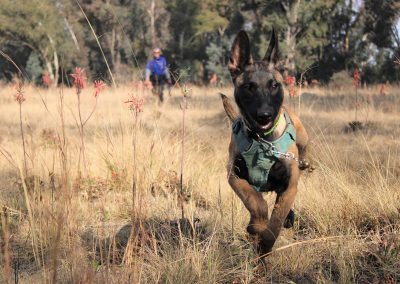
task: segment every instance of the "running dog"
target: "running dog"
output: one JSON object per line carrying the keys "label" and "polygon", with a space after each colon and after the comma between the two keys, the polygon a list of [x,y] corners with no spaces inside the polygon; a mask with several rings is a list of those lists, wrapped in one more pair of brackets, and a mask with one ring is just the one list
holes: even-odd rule
{"label": "running dog", "polygon": [[[241,114],[236,113],[230,99],[221,93],[222,100],[227,115],[233,123],[231,141],[229,147],[228,180],[230,185],[250,213],[250,220],[247,230],[250,234],[256,236],[257,252],[264,256],[270,253],[282,227],[291,227],[294,219],[292,208],[296,194],[300,171],[311,167],[305,158],[308,135],[299,118],[283,105],[284,97],[283,77],[280,72],[278,41],[275,31],[273,31],[267,51],[262,61],[253,61],[250,50],[250,42],[246,31],[240,31],[235,38],[231,50],[229,69],[234,86],[234,97]],[[269,219],[267,204],[261,193],[275,191],[277,195],[271,217]]]}

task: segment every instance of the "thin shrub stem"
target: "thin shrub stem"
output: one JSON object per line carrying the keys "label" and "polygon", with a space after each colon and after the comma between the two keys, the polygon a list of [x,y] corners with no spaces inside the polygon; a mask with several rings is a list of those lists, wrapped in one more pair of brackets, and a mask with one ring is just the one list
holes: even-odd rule
{"label": "thin shrub stem", "polygon": [[[81,145],[80,150],[84,167],[84,168],[86,172],[86,160],[85,153],[84,134],[84,124],[82,120],[81,110],[80,91],[77,91],[77,96],[78,110],[78,114],[80,126],[80,139]],[[79,160],[80,162],[80,159]]]}
{"label": "thin shrub stem", "polygon": [[183,198],[184,192],[184,167],[185,147],[185,139],[186,133],[185,122],[186,118],[187,100],[187,91],[185,86],[184,92],[182,108],[182,128],[181,149],[181,167],[180,172],[181,170],[180,177],[180,194],[178,199],[180,204],[181,214],[181,218],[184,219],[184,202]]}
{"label": "thin shrub stem", "polygon": [[26,153],[26,149],[24,133],[22,119],[22,103],[19,103],[19,114],[20,130],[22,143],[23,151],[24,169],[24,173],[26,177],[27,175],[27,164]]}

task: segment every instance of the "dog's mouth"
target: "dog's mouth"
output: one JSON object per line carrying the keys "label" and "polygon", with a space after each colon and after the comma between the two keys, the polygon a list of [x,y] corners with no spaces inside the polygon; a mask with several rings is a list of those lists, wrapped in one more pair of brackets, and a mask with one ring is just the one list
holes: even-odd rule
{"label": "dog's mouth", "polygon": [[267,131],[273,127],[273,123],[274,123],[273,119],[264,119],[264,120],[252,118],[251,116],[249,117],[248,117],[247,121],[250,122],[251,127],[250,128],[254,131],[258,132],[263,133],[266,131]]}
{"label": "dog's mouth", "polygon": [[259,128],[261,130],[266,131],[264,130],[269,130],[272,126],[273,125],[273,121],[271,120],[265,120],[261,121],[257,120],[256,122],[257,124],[257,128]]}

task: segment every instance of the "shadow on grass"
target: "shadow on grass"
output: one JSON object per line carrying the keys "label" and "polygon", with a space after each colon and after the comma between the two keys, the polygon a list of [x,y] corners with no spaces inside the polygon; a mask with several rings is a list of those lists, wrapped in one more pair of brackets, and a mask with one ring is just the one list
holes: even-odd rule
{"label": "shadow on grass", "polygon": [[116,233],[109,237],[105,238],[98,237],[92,230],[88,230],[83,234],[82,239],[87,249],[92,252],[92,259],[99,264],[104,264],[108,263],[121,264],[129,253],[133,252],[138,253],[145,251],[151,251],[162,256],[163,247],[166,245],[177,248],[191,241],[201,242],[208,238],[210,234],[197,217],[192,220],[186,218],[173,220],[163,220],[152,218],[140,221],[133,224],[127,224],[121,227]]}

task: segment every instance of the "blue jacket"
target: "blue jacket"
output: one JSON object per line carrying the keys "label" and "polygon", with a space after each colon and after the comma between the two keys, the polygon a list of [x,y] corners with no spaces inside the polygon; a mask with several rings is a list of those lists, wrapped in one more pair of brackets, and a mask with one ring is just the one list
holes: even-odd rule
{"label": "blue jacket", "polygon": [[168,80],[170,79],[169,70],[168,72],[167,63],[165,57],[161,56],[158,58],[154,58],[147,63],[146,68],[146,79],[149,79],[150,75],[156,75],[160,76],[161,75],[165,75]]}

